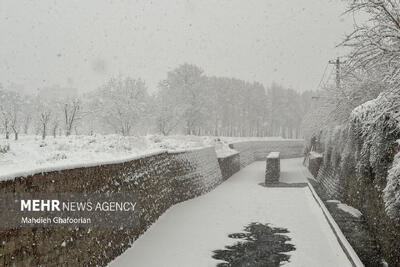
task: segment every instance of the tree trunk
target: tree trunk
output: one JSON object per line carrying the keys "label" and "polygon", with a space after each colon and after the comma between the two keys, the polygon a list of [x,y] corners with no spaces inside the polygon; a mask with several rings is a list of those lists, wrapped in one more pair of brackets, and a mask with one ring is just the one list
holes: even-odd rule
{"label": "tree trunk", "polygon": [[18,131],[17,131],[14,129],[13,128],[14,136],[15,140],[18,140]]}
{"label": "tree trunk", "polygon": [[44,140],[46,136],[46,126],[47,125],[43,124],[42,133],[42,140]]}
{"label": "tree trunk", "polygon": [[53,130],[53,137],[56,138],[57,128],[58,127],[54,127]]}

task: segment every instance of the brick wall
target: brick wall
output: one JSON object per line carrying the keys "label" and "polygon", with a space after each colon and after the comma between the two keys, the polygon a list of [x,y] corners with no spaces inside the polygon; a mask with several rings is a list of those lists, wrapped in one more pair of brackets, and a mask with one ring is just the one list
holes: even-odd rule
{"label": "brick wall", "polygon": [[208,148],[182,152],[178,152],[169,154],[172,168],[171,179],[174,179],[177,185],[174,189],[174,195],[178,202],[186,200],[200,195],[210,191],[223,181],[215,150],[212,146]]}
{"label": "brick wall", "polygon": [[240,164],[241,168],[242,168],[253,162],[257,160],[265,160],[267,156],[270,152],[280,152],[281,158],[289,158],[302,157],[304,154],[304,140],[300,139],[295,140],[281,140],[259,141],[253,141],[237,142],[230,144],[230,147],[236,150],[240,153]]}
{"label": "brick wall", "polygon": [[62,228],[34,228],[0,229],[0,266],[40,266],[103,266],[127,249],[161,214],[174,204],[194,197],[209,191],[222,182],[222,177],[214,147],[191,151],[172,153],[162,153],[122,163],[41,173],[23,178],[0,182],[0,193],[17,192],[136,192],[139,198],[140,208],[140,218],[139,227],[118,229],[102,228],[78,228],[74,229]]}
{"label": "brick wall", "polygon": [[[369,228],[375,236],[384,257],[390,266],[400,266],[400,218],[390,218],[386,212],[383,196],[383,191],[387,182],[386,178],[396,152],[397,140],[400,136],[400,132],[392,128],[394,124],[387,123],[389,118],[382,117],[376,124],[370,124],[370,120],[362,121],[356,120],[350,121],[347,125],[333,129],[325,133],[325,140],[323,158],[317,177],[317,181],[330,199],[337,199],[350,205],[360,210],[364,216]],[[386,127],[381,127],[380,122]],[[368,131],[363,128],[367,127]]]}
{"label": "brick wall", "polygon": [[275,183],[279,183],[280,173],[280,157],[279,152],[272,152],[267,156],[266,161],[265,183],[266,184]]}
{"label": "brick wall", "polygon": [[323,161],[323,155],[319,153],[311,152],[308,162],[308,168],[311,174],[316,178],[318,175],[318,173]]}
{"label": "brick wall", "polygon": [[239,153],[238,153],[224,157],[219,157],[218,159],[219,167],[220,167],[223,180],[225,180],[232,176],[232,175],[240,170],[240,160]]}
{"label": "brick wall", "polygon": [[343,176],[342,170],[338,167],[334,168],[329,163],[323,163],[318,173],[317,181],[326,194],[329,199],[337,199],[350,205],[360,210],[367,222],[369,229],[374,235],[384,255],[385,260],[389,263],[389,266],[399,266],[400,262],[400,233],[400,221],[391,219],[386,215],[384,202],[382,198],[382,194],[374,184],[360,183],[357,179],[354,171]]}
{"label": "brick wall", "polygon": [[165,152],[125,162],[55,171],[50,171],[0,182],[0,193],[21,192],[40,192],[44,193],[59,192],[74,192],[79,193],[88,192],[136,192],[140,204],[139,227],[127,227],[122,229],[98,228],[27,228],[5,229],[0,227],[0,266],[103,266],[122,253],[153,223],[157,220],[160,215],[173,205],[208,192],[245,166],[256,160],[263,159],[270,151],[279,151],[283,157],[297,157],[302,155],[303,149],[303,140],[287,141],[243,142],[230,145],[240,153],[217,159],[214,147],[170,153]]}
{"label": "brick wall", "polygon": [[344,201],[345,195],[345,181],[342,179],[340,179],[340,175],[329,165],[326,165],[326,164],[319,167],[318,176],[317,174],[316,178],[318,182],[322,187],[330,199],[336,199],[342,201]]}

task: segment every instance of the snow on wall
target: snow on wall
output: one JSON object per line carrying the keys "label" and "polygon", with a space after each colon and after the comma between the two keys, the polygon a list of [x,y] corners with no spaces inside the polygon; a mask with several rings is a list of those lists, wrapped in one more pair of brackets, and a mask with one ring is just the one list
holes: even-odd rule
{"label": "snow on wall", "polygon": [[302,156],[303,140],[272,141],[253,141],[234,143],[234,148],[240,148],[240,153],[223,153],[218,158],[214,147],[203,148],[170,152],[163,151],[146,156],[115,162],[107,162],[98,166],[90,165],[69,169],[45,170],[41,173],[26,173],[26,177],[15,177],[15,179],[0,181],[0,193],[13,192],[97,192],[133,191],[138,193],[140,206],[140,222],[138,228],[120,229],[99,228],[74,230],[63,228],[52,229],[48,228],[21,228],[0,232],[0,240],[5,241],[0,246],[0,266],[9,266],[13,264],[28,265],[51,265],[55,263],[68,266],[103,266],[122,253],[164,212],[170,207],[175,204],[208,192],[243,167],[255,160],[260,159],[266,155],[272,150],[281,152],[285,157]]}
{"label": "snow on wall", "polygon": [[221,172],[223,179],[224,180],[225,180],[232,176],[232,175],[240,170],[240,158],[239,153],[238,153],[223,157],[218,157],[218,161]]}
{"label": "snow on wall", "polygon": [[321,164],[323,160],[323,155],[319,153],[311,151],[308,162],[308,166],[307,166],[311,174],[315,177],[317,177],[318,176],[318,172],[320,168]]}
{"label": "snow on wall", "polygon": [[400,218],[400,152],[396,154],[396,155],[391,168],[388,173],[388,179],[387,185],[383,192],[384,192],[384,199],[385,203],[386,211],[390,217],[395,218]]}
{"label": "snow on wall", "polygon": [[239,143],[230,144],[230,146],[231,148],[236,150],[239,152],[240,162],[240,168],[243,168],[251,163],[255,161],[255,156],[254,149],[252,143],[253,142],[237,142]]}
{"label": "snow on wall", "polygon": [[14,264],[26,266],[50,265],[59,264],[65,266],[103,266],[127,249],[157,218],[171,206],[179,202],[192,198],[209,191],[222,182],[222,177],[214,148],[210,147],[202,149],[172,153],[165,152],[127,162],[81,168],[47,172],[0,182],[0,193],[15,192],[98,192],[132,191],[138,194],[140,209],[140,218],[139,227],[135,228],[114,229],[108,228],[79,229],[55,228],[20,228],[0,232],[0,238],[3,242],[0,248],[0,266],[10,266]]}
{"label": "snow on wall", "polygon": [[215,150],[213,147],[210,147],[202,149],[194,150],[183,152],[170,153],[170,159],[175,165],[179,166],[173,174],[174,179],[179,183],[184,190],[177,190],[175,193],[177,199],[189,199],[200,195],[210,191],[223,181]]}
{"label": "snow on wall", "polygon": [[189,150],[213,146],[218,156],[227,156],[237,152],[229,148],[228,141],[221,137],[205,136],[160,136],[156,135],[138,136],[100,135],[79,135],[48,137],[44,140],[37,136],[29,135],[21,135],[18,140],[7,140],[0,138],[0,180],[4,180],[13,179],[14,177],[27,176],[37,173],[59,170],[93,166],[115,163],[128,162],[140,157],[145,157],[151,154],[158,153],[162,151],[176,151]]}
{"label": "snow on wall", "polygon": [[270,152],[280,152],[280,158],[287,158],[302,157],[304,152],[304,140],[300,139],[292,139],[288,140],[282,139],[280,140],[254,141],[237,142],[230,144],[230,147],[240,152],[240,164],[242,168],[253,162],[257,160],[264,160]]}
{"label": "snow on wall", "polygon": [[318,183],[323,187],[328,197],[332,199],[336,199],[343,200],[345,197],[345,187],[343,182],[340,178],[341,176],[336,174],[335,169],[331,168],[332,167],[325,165],[321,165],[318,172],[317,179]]}
{"label": "snow on wall", "polygon": [[394,157],[399,150],[399,146],[396,140],[400,139],[400,129],[396,111],[391,109],[392,101],[388,98],[381,95],[377,99],[369,101],[353,110],[348,124],[336,127],[324,133],[325,145],[324,158],[318,173],[317,180],[330,198],[339,199],[359,209],[364,215],[371,229],[374,233],[390,266],[400,266],[400,243],[396,241],[400,239],[400,187],[399,156]]}

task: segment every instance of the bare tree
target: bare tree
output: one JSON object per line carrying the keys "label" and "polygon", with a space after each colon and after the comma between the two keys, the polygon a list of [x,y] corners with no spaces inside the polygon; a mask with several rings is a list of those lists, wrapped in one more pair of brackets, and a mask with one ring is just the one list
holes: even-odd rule
{"label": "bare tree", "polygon": [[353,32],[347,36],[342,45],[353,48],[349,56],[348,65],[352,70],[357,69],[362,69],[366,70],[377,69],[381,72],[385,80],[394,85],[398,85],[400,74],[400,5],[399,1],[385,0],[352,0],[348,12],[354,12],[352,14],[365,13],[369,16],[368,20],[360,24],[355,23]]}
{"label": "bare tree", "polygon": [[18,118],[18,111],[16,107],[14,106],[12,113],[11,122],[10,127],[11,125],[11,128],[14,133],[14,139],[17,140],[18,140],[19,123]]}
{"label": "bare tree", "polygon": [[23,130],[24,134],[28,134],[28,131],[32,120],[32,116],[31,114],[27,114],[24,116],[23,125]]}
{"label": "bare tree", "polygon": [[50,120],[51,115],[51,111],[49,110],[43,110],[41,113],[40,111],[39,120],[41,128],[42,139],[44,140],[46,138],[48,125]]}
{"label": "bare tree", "polygon": [[16,141],[18,139],[19,125],[19,119],[21,111],[22,101],[20,96],[18,93],[10,91],[2,91],[1,93],[0,112],[2,127],[5,133],[6,139],[9,139],[10,132],[12,129]]}
{"label": "bare tree", "polygon": [[57,135],[57,131],[59,126],[59,122],[58,120],[54,120],[52,123],[52,134],[55,139]]}
{"label": "bare tree", "polygon": [[3,130],[5,134],[5,138],[8,139],[9,139],[10,129],[10,116],[8,112],[2,107],[1,108],[1,121]]}
{"label": "bare tree", "polygon": [[71,134],[74,127],[76,123],[79,119],[81,119],[80,115],[81,105],[79,99],[74,99],[69,103],[65,103],[63,109],[64,118],[65,126],[65,133],[67,137]]}
{"label": "bare tree", "polygon": [[[400,108],[400,2],[391,0],[351,0],[349,8],[347,12],[352,12],[355,16],[358,14],[367,14],[368,19],[361,24],[355,23],[353,32],[345,39],[341,45],[351,47],[352,49],[349,55],[345,76],[352,76],[353,80],[350,84],[353,90],[348,90],[349,94],[342,96],[343,102],[349,102],[353,109],[355,104],[361,104],[360,99],[365,101],[376,97],[377,93],[382,92],[382,96],[387,100],[387,108],[377,115],[376,121],[383,115],[387,113]],[[361,91],[358,85],[362,85]]]}

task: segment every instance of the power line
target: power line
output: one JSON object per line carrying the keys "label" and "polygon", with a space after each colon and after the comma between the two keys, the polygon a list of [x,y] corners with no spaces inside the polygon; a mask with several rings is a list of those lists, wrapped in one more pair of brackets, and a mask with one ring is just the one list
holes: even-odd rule
{"label": "power line", "polygon": [[327,87],[326,86],[329,82],[331,78],[333,72],[333,68],[332,68],[329,73],[329,74],[322,87],[323,88]]}
{"label": "power line", "polygon": [[340,59],[338,56],[336,60],[329,60],[329,62],[327,63],[335,65],[336,69],[336,85],[337,89],[340,89],[340,84],[341,80],[340,73],[340,68],[341,64],[347,63],[344,61],[340,61]]}
{"label": "power line", "polygon": [[320,89],[321,84],[325,76],[328,65],[328,63],[326,63],[323,74],[320,80],[316,89],[318,89],[316,90]]}
{"label": "power line", "polygon": [[[329,74],[325,80],[323,84],[322,83],[323,79],[322,77],[321,81],[319,85],[319,88],[317,89],[320,89],[325,88],[328,82],[329,82],[333,72],[333,68],[332,68],[329,73]],[[318,99],[325,98],[327,97],[317,96],[312,96],[312,99]],[[328,64],[329,65],[328,62],[325,68],[324,74],[325,74],[325,73],[327,69]],[[322,76],[324,77],[326,75]]]}
{"label": "power line", "polygon": [[[341,80],[340,73],[340,68],[341,64],[347,63],[344,61],[340,61],[340,60],[339,56],[336,60],[329,60],[325,67],[323,74],[319,83],[317,87],[317,90],[321,88],[327,87],[326,86],[328,82],[329,82],[333,72],[334,68],[332,68],[327,78],[323,84],[322,83],[324,80],[328,65],[335,65],[336,75],[336,85],[337,89],[340,89],[340,84]],[[319,99],[320,97],[315,96],[313,99]]]}

